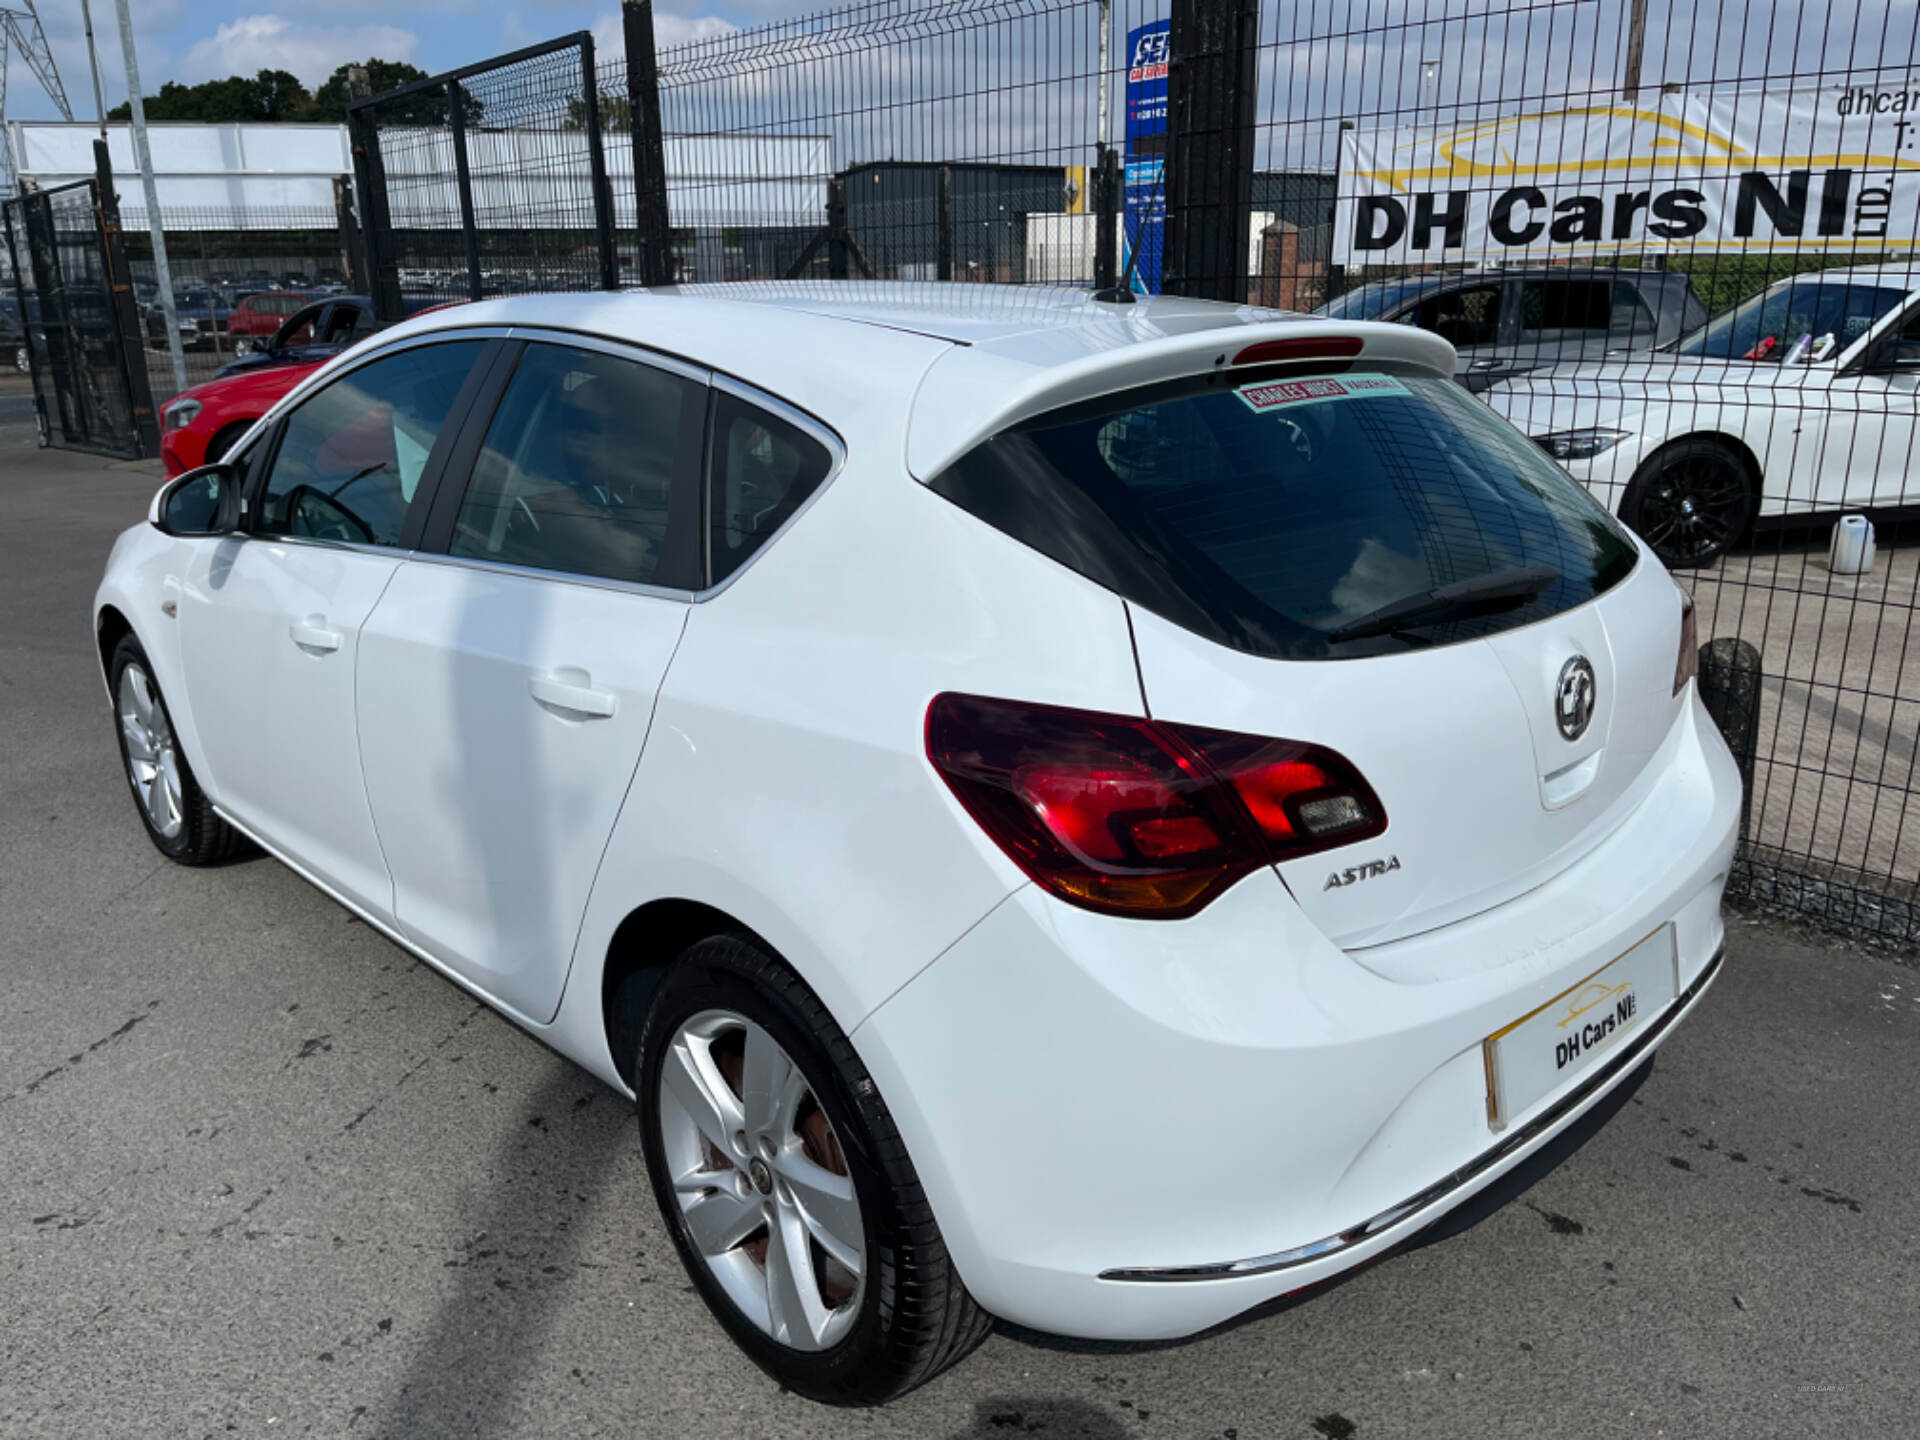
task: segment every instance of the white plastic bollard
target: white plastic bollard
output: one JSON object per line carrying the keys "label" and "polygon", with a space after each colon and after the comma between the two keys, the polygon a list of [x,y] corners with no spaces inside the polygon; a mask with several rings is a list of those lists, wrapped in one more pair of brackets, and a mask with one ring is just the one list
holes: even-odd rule
{"label": "white plastic bollard", "polygon": [[1866,573],[1872,570],[1876,552],[1875,530],[1864,515],[1850,514],[1841,517],[1835,527],[1830,546],[1829,563],[1832,573],[1850,575]]}

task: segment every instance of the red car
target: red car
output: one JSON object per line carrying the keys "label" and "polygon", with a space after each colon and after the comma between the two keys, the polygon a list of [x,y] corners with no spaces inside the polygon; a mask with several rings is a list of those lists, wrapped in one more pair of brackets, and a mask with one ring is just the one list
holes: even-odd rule
{"label": "red car", "polygon": [[238,301],[232,310],[228,323],[228,334],[236,343],[242,340],[253,342],[262,341],[273,335],[289,317],[310,303],[308,295],[297,291],[267,291],[251,294]]}
{"label": "red car", "polygon": [[289,363],[212,380],[179,392],[161,406],[161,450],[168,477],[220,459],[269,408],[323,362],[324,358],[308,363]]}

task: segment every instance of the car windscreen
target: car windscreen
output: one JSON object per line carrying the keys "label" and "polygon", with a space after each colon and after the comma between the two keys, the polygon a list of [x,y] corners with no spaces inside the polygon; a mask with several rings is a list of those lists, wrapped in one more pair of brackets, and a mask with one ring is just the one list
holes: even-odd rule
{"label": "car windscreen", "polygon": [[[1372,367],[1340,373],[1256,380],[1218,375],[1129,391],[1037,417],[984,441],[930,481],[931,488],[992,525],[1159,615],[1226,645],[1278,659],[1343,658],[1477,638],[1546,618],[1590,600],[1631,572],[1638,551],[1606,511],[1520,434],[1446,379]],[[1422,607],[1406,624],[1380,622],[1381,613],[1403,614]],[[1440,603],[1435,593],[1479,596],[1462,604]]]}
{"label": "car windscreen", "polygon": [[1677,342],[1676,354],[1774,364],[1832,359],[1867,333],[1876,322],[1906,300],[1909,290],[1851,281],[1800,277],[1781,282],[1722,313]]}

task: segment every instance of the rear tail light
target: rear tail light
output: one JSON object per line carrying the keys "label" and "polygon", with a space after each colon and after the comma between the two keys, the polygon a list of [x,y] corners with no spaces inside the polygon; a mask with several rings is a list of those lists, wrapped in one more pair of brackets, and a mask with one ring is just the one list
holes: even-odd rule
{"label": "rear tail light", "polygon": [[1698,646],[1695,604],[1690,594],[1681,588],[1682,616],[1680,640],[1672,693],[1677,697],[1687,683],[1696,677],[1698,669]]}
{"label": "rear tail light", "polygon": [[1322,747],[1115,715],[947,693],[934,699],[926,720],[927,754],[967,811],[1034,881],[1060,898],[1098,912],[1167,919],[1191,916],[1245,875],[1266,865],[1376,836],[1386,829],[1385,811],[1367,783],[1343,757]]}

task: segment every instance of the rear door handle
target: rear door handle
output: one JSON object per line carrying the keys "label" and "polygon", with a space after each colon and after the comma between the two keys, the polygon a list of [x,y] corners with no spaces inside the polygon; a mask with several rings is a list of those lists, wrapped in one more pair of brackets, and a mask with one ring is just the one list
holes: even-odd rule
{"label": "rear door handle", "polygon": [[338,651],[343,643],[343,638],[340,632],[327,627],[324,616],[315,615],[293,623],[289,629],[291,640],[303,650],[326,653]]}
{"label": "rear door handle", "polygon": [[534,676],[529,679],[529,691],[533,699],[547,709],[575,717],[594,718],[611,718],[616,712],[617,704],[615,694],[590,688],[590,677],[584,671],[565,669],[552,676]]}

